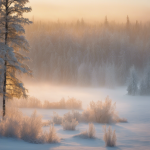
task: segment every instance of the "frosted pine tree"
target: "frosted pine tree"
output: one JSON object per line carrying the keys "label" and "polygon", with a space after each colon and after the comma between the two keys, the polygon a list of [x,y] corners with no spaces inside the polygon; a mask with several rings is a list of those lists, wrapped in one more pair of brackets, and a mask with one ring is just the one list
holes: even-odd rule
{"label": "frosted pine tree", "polygon": [[27,90],[24,86],[23,84],[17,77],[18,74],[23,73],[30,74],[31,76],[31,71],[28,66],[23,62],[27,60],[30,59],[22,54],[29,51],[29,45],[27,41],[23,35],[25,32],[23,26],[31,23],[28,19],[23,17],[23,13],[27,13],[31,11],[31,7],[25,7],[25,4],[29,2],[28,0],[2,0],[0,10],[1,8],[0,15],[0,30],[1,28],[0,37],[0,53],[1,71],[0,69],[1,77],[1,94],[3,97],[3,118],[5,115],[5,103],[6,99],[11,99],[14,97],[18,98],[22,97],[26,98],[27,96]]}
{"label": "frosted pine tree", "polygon": [[136,95],[138,92],[138,80],[136,72],[134,67],[133,66],[130,70],[130,75],[128,83],[128,87],[127,90],[129,95]]}

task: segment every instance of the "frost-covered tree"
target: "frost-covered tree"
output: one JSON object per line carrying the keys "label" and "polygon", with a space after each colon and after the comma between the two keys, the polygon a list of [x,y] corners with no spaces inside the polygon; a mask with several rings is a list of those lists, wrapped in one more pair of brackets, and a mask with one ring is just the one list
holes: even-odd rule
{"label": "frost-covered tree", "polygon": [[133,66],[130,70],[130,75],[128,83],[128,87],[127,90],[129,95],[136,95],[138,92],[138,80],[136,72],[134,67]]}
{"label": "frost-covered tree", "polygon": [[29,58],[24,55],[22,55],[29,51],[29,45],[27,41],[23,35],[25,32],[23,25],[32,23],[28,19],[23,17],[23,13],[27,13],[31,11],[31,7],[25,7],[25,4],[29,2],[28,0],[3,0],[1,1],[0,22],[0,26],[1,30],[0,35],[0,49],[1,69],[1,82],[1,93],[3,97],[3,118],[5,115],[5,103],[6,99],[11,99],[14,97],[18,98],[22,97],[26,98],[27,96],[27,90],[17,76],[18,74],[23,73],[31,74],[31,70],[29,68],[24,62],[25,61],[29,59]]}

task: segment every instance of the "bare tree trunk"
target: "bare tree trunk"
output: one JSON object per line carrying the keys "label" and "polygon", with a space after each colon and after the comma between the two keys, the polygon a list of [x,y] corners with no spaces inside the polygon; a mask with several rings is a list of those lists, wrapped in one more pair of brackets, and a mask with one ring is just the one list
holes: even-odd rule
{"label": "bare tree trunk", "polygon": [[[6,54],[5,52],[4,62],[5,60],[4,69],[4,76],[3,91],[3,120],[5,116],[5,109],[6,95],[6,73],[7,67],[6,69],[7,65]],[[8,30],[8,24],[7,20],[8,12],[8,0],[6,0],[6,6],[5,4],[6,10],[6,14],[5,18],[6,16],[5,25],[5,45],[7,45]],[[6,49],[5,50],[6,52]]]}

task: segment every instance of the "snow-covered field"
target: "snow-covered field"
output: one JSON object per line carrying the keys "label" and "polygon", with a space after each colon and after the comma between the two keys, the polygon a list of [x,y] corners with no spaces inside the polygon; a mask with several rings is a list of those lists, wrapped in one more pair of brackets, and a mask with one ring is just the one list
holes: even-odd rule
{"label": "snow-covered field", "polygon": [[[59,101],[63,96],[65,98],[70,97],[74,97],[81,100],[83,104],[83,108],[87,107],[90,101],[94,101],[101,100],[108,96],[112,99],[113,102],[116,102],[116,105],[119,116],[127,119],[128,123],[111,124],[112,128],[116,130],[117,140],[117,147],[111,148],[105,147],[105,143],[103,140],[103,124],[95,123],[96,135],[96,139],[84,139],[77,137],[73,137],[88,128],[88,124],[84,123],[79,123],[75,131],[64,131],[61,125],[55,125],[58,135],[62,138],[60,143],[55,144],[36,144],[28,143],[22,140],[15,139],[9,138],[4,138],[0,137],[0,150],[49,150],[57,149],[60,150],[74,150],[78,149],[80,150],[85,149],[83,150],[109,149],[128,150],[126,149],[145,150],[150,150],[150,128],[149,130],[150,124],[150,97],[130,96],[126,95],[126,89],[124,88],[109,89],[95,88],[89,88],[67,87],[53,87],[44,85],[46,86],[35,86],[37,87],[28,86],[31,95],[43,100]],[[58,113],[61,116],[70,110],[58,110],[37,109],[37,112],[43,116],[43,120],[50,120],[52,116],[54,111]],[[23,113],[30,116],[35,109],[20,109]],[[48,130],[50,127],[43,127],[43,130]]]}

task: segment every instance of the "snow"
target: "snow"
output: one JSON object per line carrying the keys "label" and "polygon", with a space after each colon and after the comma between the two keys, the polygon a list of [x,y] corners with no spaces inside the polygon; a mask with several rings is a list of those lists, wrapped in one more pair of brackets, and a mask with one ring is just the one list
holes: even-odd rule
{"label": "snow", "polygon": [[[94,88],[89,88],[67,87],[62,87],[40,86],[36,86],[36,89],[31,86],[29,88],[30,94],[42,100],[49,99],[49,100],[58,101],[63,97],[72,96],[78,99],[82,100],[84,109],[86,108],[91,100],[95,101],[104,99],[107,95],[111,98],[113,102],[116,102],[116,105],[119,116],[127,119],[128,123],[111,124],[112,130],[116,129],[117,143],[117,147],[111,148],[105,147],[105,143],[103,140],[103,124],[94,123],[95,128],[96,132],[96,139],[83,139],[79,137],[74,136],[88,129],[88,123],[81,123],[77,126],[75,131],[67,131],[63,129],[61,125],[55,125],[56,130],[60,138],[62,138],[60,143],[48,144],[34,144],[28,143],[22,140],[9,138],[0,137],[0,150],[24,150],[28,149],[33,150],[74,150],[78,149],[83,150],[92,150],[90,149],[96,150],[100,149],[103,150],[107,149],[107,150],[111,149],[132,150],[134,149],[139,150],[143,149],[144,150],[150,150],[150,129],[149,131],[150,123],[150,112],[149,108],[150,104],[150,97],[142,96],[128,96],[125,88],[108,89]],[[61,117],[62,116],[71,110],[62,110],[54,109],[50,110],[46,109],[36,109],[38,113],[43,116],[43,121],[50,120],[52,116],[54,111],[58,113]],[[22,108],[21,111],[25,114],[29,116],[33,113],[34,109],[28,109]],[[43,127],[43,131],[48,131],[50,126]],[[39,89],[41,92],[38,91]]]}

